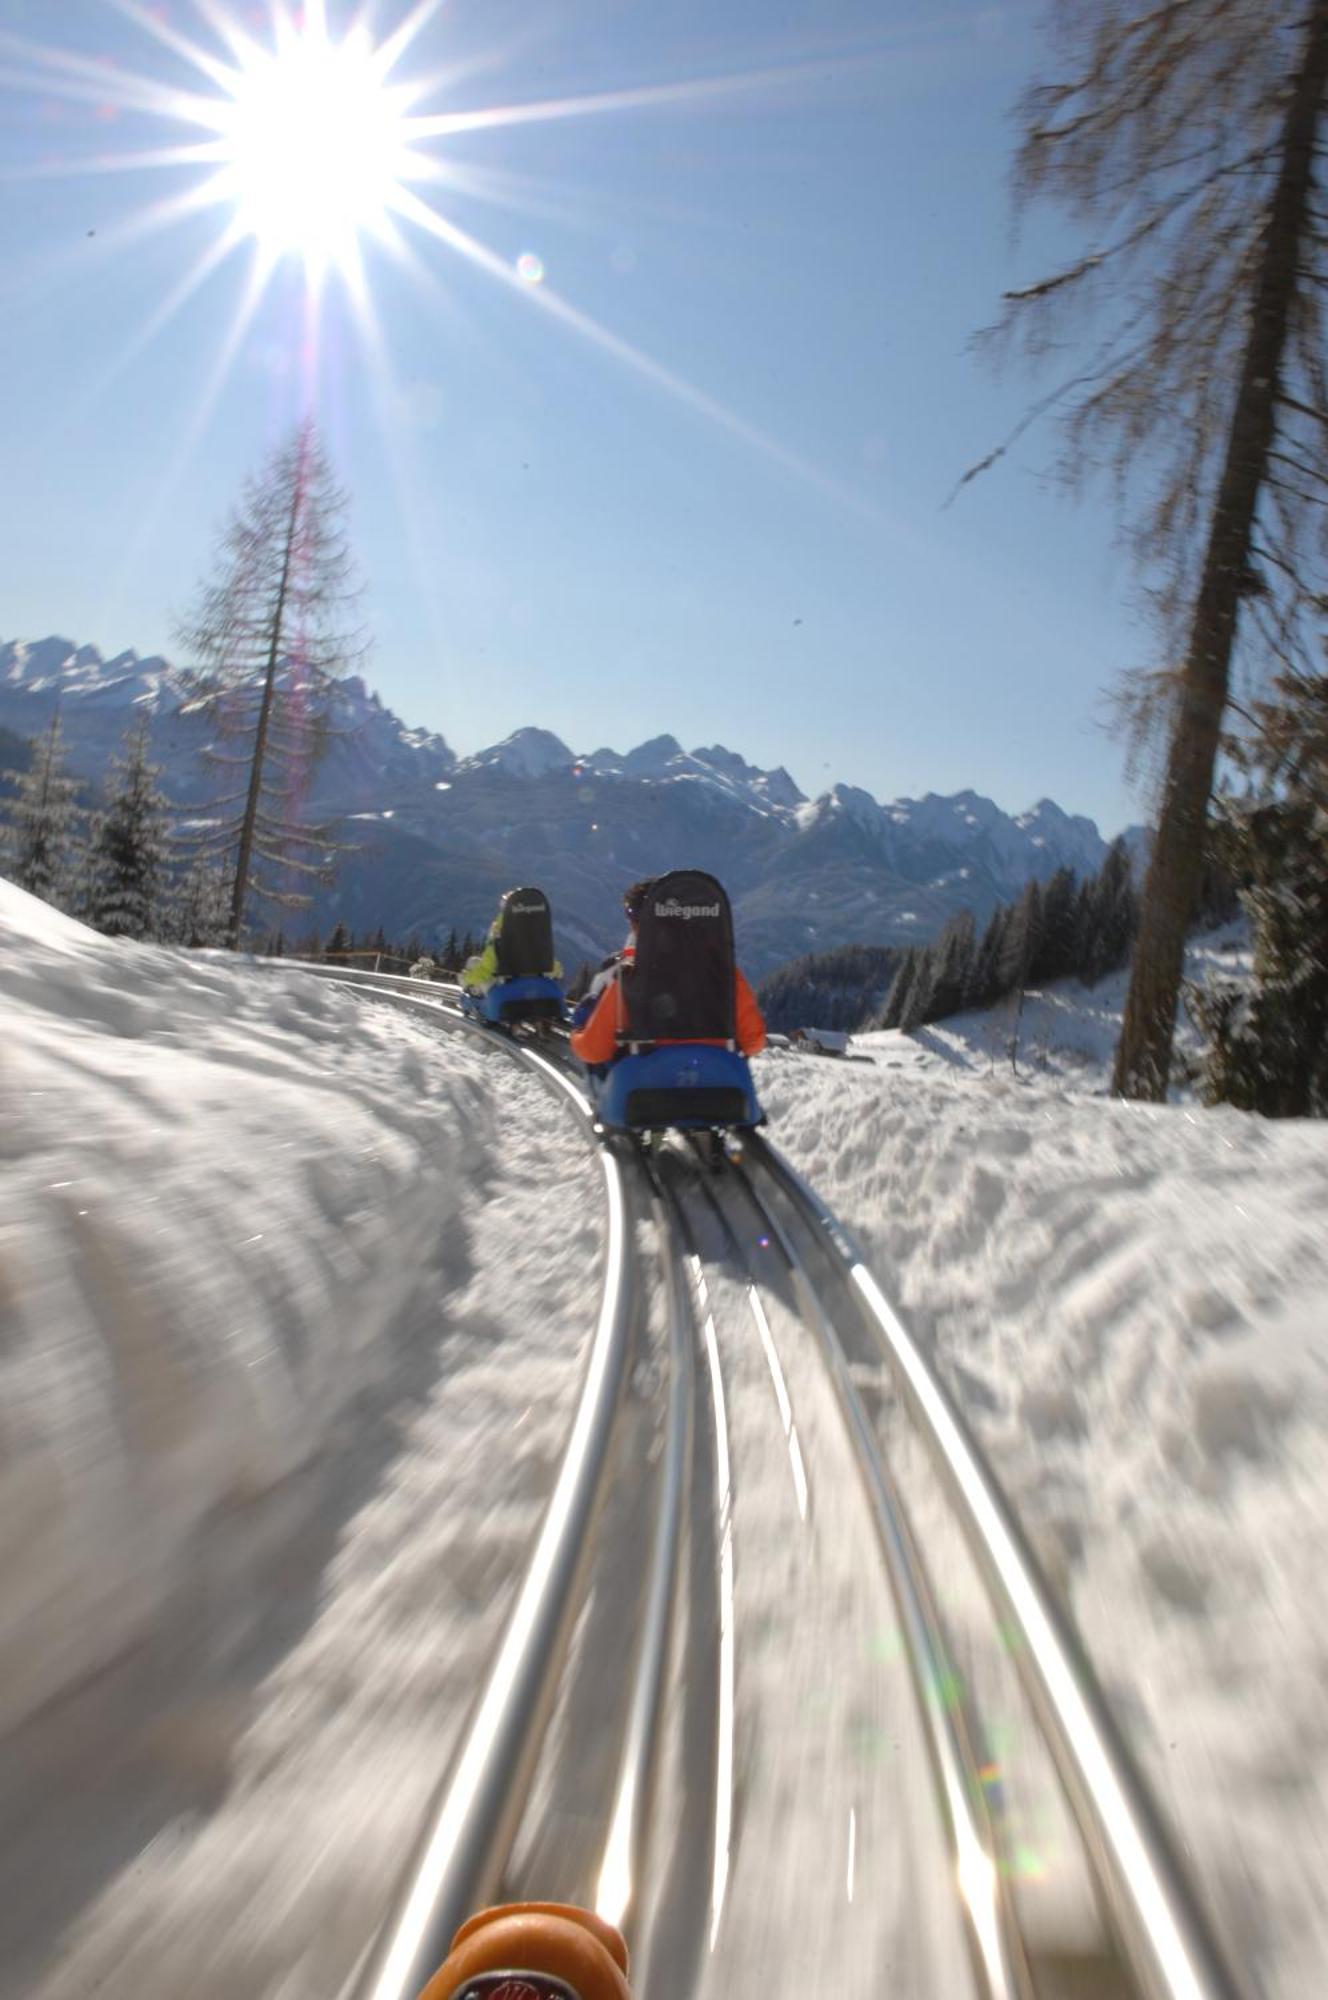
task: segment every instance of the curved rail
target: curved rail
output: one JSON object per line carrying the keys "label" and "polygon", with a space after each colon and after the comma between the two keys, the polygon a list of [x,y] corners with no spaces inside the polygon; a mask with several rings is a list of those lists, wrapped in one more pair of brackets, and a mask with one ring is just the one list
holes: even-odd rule
{"label": "curved rail", "polygon": [[[462,1920],[496,1888],[551,1706],[577,1599],[577,1582],[608,1465],[610,1441],[626,1372],[632,1297],[632,1272],[625,1192],[620,1163],[607,1149],[596,1149],[603,1173],[608,1222],[604,1291],[568,1446],[535,1548],[488,1678],[451,1768],[430,1810],[425,1831],[390,1913],[346,1992],[357,2000],[413,2000],[441,1960]],[[391,976],[309,966],[323,976],[374,991],[467,1030],[473,1028],[455,1010],[418,992],[404,992]],[[536,1051],[474,1027],[474,1032],[535,1072],[574,1107],[589,1129],[589,1106],[572,1080]]]}
{"label": "curved rail", "polygon": [[[734,1173],[763,1230],[777,1246],[813,1324],[854,1449],[881,1554],[893,1588],[938,1787],[975,1975],[985,2000],[1030,2000],[1033,1991],[1018,1928],[1000,1870],[998,1850],[979,1775],[979,1765],[961,1709],[947,1697],[946,1647],[939,1618],[908,1519],[880,1456],[872,1428],[827,1311],[779,1215],[761,1196],[748,1173],[738,1164]],[[757,1282],[754,1267],[707,1180],[701,1184],[733,1254],[744,1266],[750,1303],[755,1304]]]}
{"label": "curved rail", "polygon": [[664,1260],[667,1299],[670,1385],[664,1447],[662,1481],[647,1583],[643,1624],[612,1811],[595,1894],[596,1913],[625,1929],[641,1877],[655,1746],[675,1590],[685,1490],[690,1459],[695,1380],[691,1325],[679,1279],[680,1256],[673,1219],[657,1187],[652,1186],[652,1214],[667,1251]]}
{"label": "curved rail", "polygon": [[957,1516],[987,1584],[1016,1638],[1011,1649],[1083,1836],[1125,1956],[1146,2000],[1237,2000],[1240,1992],[1147,1791],[1114,1724],[1096,1677],[1058,1609],[1010,1508],[948,1390],[879,1287],[849,1233],[791,1165],[759,1136],[749,1150],[838,1261],[956,1505]]}

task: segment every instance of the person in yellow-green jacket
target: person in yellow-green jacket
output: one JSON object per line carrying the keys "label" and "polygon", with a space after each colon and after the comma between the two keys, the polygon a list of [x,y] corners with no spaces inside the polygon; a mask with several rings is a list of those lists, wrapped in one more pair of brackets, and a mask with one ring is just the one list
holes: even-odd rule
{"label": "person in yellow-green jacket", "polygon": [[460,977],[463,989],[473,994],[484,994],[496,983],[508,979],[538,977],[562,981],[563,973],[554,951],[551,913],[547,897],[538,888],[518,887],[505,892],[481,952],[467,960]]}

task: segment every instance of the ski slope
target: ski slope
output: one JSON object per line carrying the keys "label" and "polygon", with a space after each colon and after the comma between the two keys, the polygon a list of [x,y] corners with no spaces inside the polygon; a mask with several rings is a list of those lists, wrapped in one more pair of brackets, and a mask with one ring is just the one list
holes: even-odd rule
{"label": "ski slope", "polygon": [[1054,1021],[1043,1063],[1014,1077],[1007,1057],[988,1058],[1008,1026],[971,1016],[908,1036],[889,1032],[856,1040],[863,1064],[777,1054],[763,1061],[760,1089],[780,1145],[852,1230],[918,1330],[926,1333],[1074,1617],[1134,1749],[1194,1858],[1236,1962],[1269,2000],[1303,2000],[1328,1978],[1328,1701],[1328,1598],[1321,1579],[1328,1534],[1328,1126],[1265,1122],[1232,1112],[1107,1102],[1110,994],[1065,986],[1026,1010],[1025,1022]]}

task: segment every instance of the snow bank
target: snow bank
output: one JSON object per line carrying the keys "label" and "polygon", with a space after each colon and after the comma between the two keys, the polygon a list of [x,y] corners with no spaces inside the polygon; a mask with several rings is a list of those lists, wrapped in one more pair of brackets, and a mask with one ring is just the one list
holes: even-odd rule
{"label": "snow bank", "polygon": [[[927,1048],[927,1037],[875,1036],[875,1068],[762,1059],[758,1084],[778,1142],[849,1225],[936,1353],[1072,1611],[1150,1778],[1182,1829],[1235,1951],[1258,1991],[1287,2000],[1321,1990],[1328,1957],[1328,1910],[1321,1891],[1328,1848],[1328,1600],[1321,1585],[1328,1528],[1328,1126],[1266,1123],[1233,1112],[1129,1106],[1067,1091],[1052,1072],[1022,1078],[969,1060],[975,1043],[952,1033],[946,1046]],[[1102,1088],[1101,1067],[1083,1060],[1090,1088]]]}
{"label": "snow bank", "polygon": [[193,1530],[209,1511],[272,1487],[314,1452],[345,1403],[388,1364],[386,1334],[446,1242],[463,1156],[485,1140],[475,1101],[455,1079],[429,1076],[392,1022],[369,1023],[348,995],[104,939],[0,884],[0,984],[7,1018],[0,1086],[0,1417],[0,1730],[123,1648],[170,1590]]}
{"label": "snow bank", "polygon": [[556,1474],[595,1300],[602,1231],[598,1167],[562,1108],[494,1051],[302,974],[105,940],[0,882],[0,1761],[0,1993],[253,1995],[334,1992],[376,1924],[486,1663]]}

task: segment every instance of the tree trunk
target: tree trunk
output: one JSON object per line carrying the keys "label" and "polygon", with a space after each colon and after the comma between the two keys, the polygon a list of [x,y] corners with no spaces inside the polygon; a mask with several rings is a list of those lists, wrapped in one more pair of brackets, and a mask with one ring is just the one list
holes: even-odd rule
{"label": "tree trunk", "polygon": [[228,944],[233,951],[239,949],[257,816],[261,795],[262,777],[274,692],[303,483],[302,468],[297,467],[287,528],[280,580],[272,620],[267,661],[244,816],[242,821],[228,925]]}
{"label": "tree trunk", "polygon": [[1328,0],[1313,0],[1300,67],[1292,82],[1280,148],[1280,172],[1269,212],[1243,365],[1179,691],[1155,841],[1146,878],[1124,1021],[1115,1061],[1112,1090],[1125,1097],[1163,1102],[1167,1090],[1187,928],[1197,903],[1202,875],[1206,816],[1228,694],[1230,665],[1242,595],[1247,587],[1250,540],[1275,428],[1279,376],[1309,213],[1315,140],[1328,74]]}

